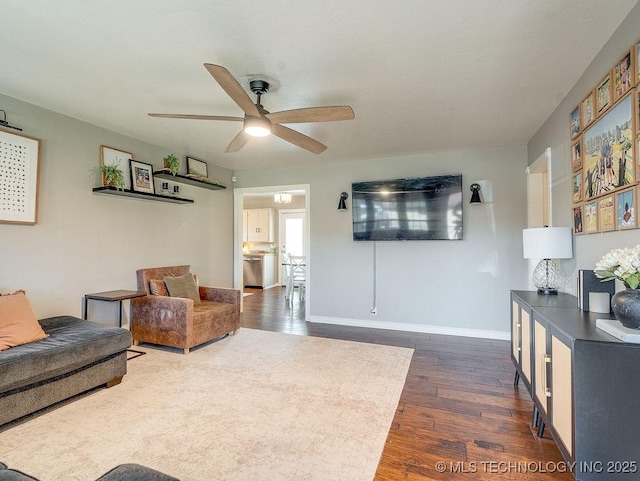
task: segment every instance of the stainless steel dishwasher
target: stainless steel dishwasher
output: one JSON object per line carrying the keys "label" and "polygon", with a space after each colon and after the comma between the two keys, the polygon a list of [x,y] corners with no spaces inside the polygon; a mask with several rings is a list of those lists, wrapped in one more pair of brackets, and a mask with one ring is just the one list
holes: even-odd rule
{"label": "stainless steel dishwasher", "polygon": [[259,287],[264,287],[263,282],[263,264],[261,256],[255,256],[245,255],[243,259],[243,280],[244,286]]}

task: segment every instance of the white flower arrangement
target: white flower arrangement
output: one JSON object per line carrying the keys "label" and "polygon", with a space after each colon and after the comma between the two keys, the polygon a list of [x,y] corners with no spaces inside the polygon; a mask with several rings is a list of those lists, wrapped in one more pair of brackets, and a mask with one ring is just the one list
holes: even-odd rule
{"label": "white flower arrangement", "polygon": [[604,255],[595,267],[595,272],[596,276],[604,281],[618,279],[631,289],[636,289],[640,284],[640,244],[632,248],[614,249]]}

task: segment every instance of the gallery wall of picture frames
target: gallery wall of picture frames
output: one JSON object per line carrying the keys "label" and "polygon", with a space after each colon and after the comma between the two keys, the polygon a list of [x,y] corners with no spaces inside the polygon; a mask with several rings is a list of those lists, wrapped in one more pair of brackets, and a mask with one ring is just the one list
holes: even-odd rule
{"label": "gallery wall of picture frames", "polygon": [[618,61],[584,97],[571,113],[570,119],[573,220],[574,235],[609,232],[640,227],[637,217],[638,199],[640,195],[640,39],[618,59]]}

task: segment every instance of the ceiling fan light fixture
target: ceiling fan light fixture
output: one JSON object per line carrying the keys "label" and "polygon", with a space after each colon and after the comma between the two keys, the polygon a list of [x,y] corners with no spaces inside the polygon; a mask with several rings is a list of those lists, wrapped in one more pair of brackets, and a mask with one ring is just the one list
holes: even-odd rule
{"label": "ceiling fan light fixture", "polygon": [[252,117],[246,116],[244,123],[244,132],[249,135],[253,137],[263,137],[268,136],[271,132],[271,122],[267,118],[261,117]]}

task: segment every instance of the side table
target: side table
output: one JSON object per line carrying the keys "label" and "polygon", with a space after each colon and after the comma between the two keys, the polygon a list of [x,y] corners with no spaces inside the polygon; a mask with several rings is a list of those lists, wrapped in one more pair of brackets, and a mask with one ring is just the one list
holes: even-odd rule
{"label": "side table", "polygon": [[[122,327],[122,300],[129,300],[134,298],[146,296],[146,292],[142,291],[122,290],[114,290],[112,291],[108,291],[89,294],[85,294],[84,299],[84,307],[83,311],[84,319],[87,320],[88,316],[88,300],[96,300],[108,302],[119,302],[118,317],[118,323],[119,327]],[[137,355],[127,359],[131,359],[145,354],[145,352],[131,349],[128,349],[129,352],[137,353]]]}

